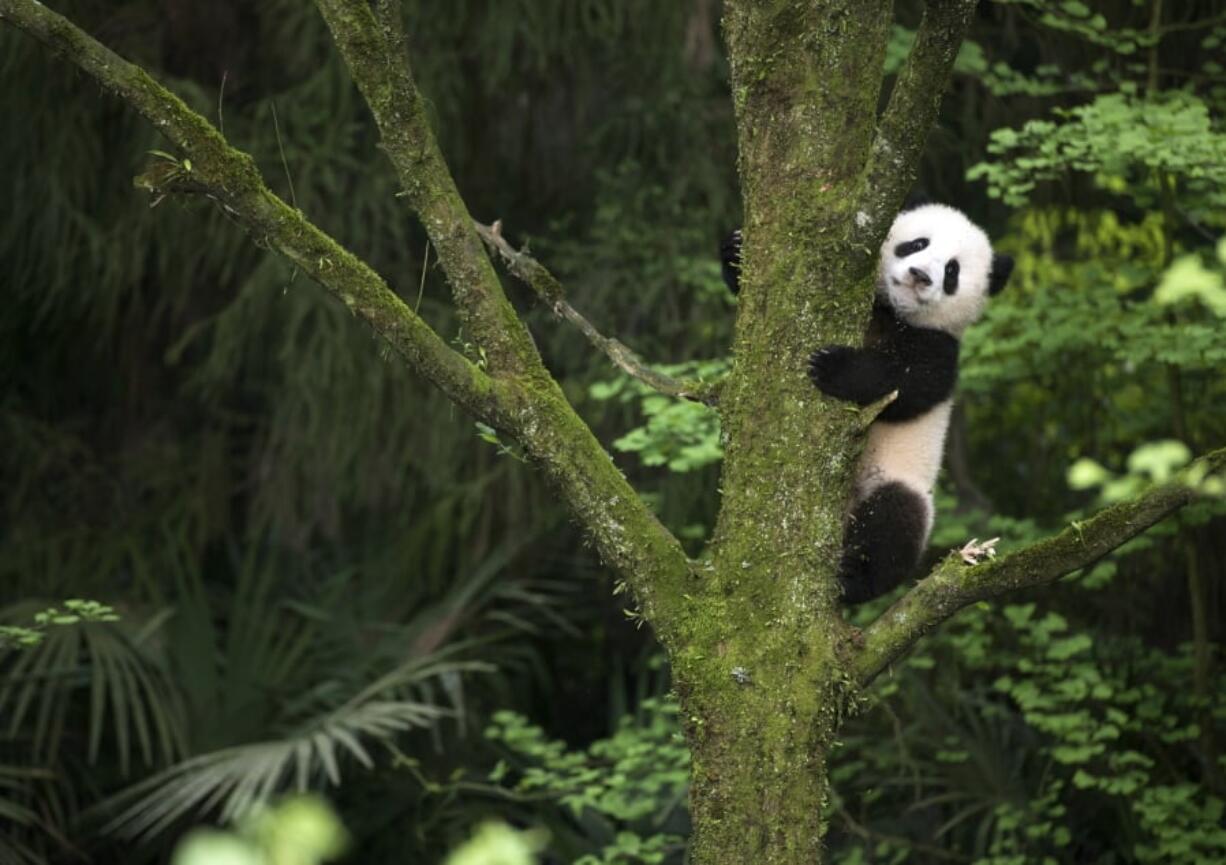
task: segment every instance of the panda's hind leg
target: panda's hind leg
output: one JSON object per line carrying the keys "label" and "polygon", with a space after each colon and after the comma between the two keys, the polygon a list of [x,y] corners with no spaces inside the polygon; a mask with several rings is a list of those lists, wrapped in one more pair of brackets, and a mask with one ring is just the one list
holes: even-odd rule
{"label": "panda's hind leg", "polygon": [[843,592],[843,602],[850,604],[862,603],[889,591],[911,575],[917,566],[925,544],[930,523],[931,504],[927,497],[898,482],[889,482],[878,488],[853,508],[845,531],[843,553],[838,576]]}

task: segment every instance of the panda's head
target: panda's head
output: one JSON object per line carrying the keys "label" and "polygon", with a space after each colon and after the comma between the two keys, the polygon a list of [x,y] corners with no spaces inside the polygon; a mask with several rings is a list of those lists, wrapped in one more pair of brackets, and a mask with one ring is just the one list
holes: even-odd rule
{"label": "panda's head", "polygon": [[981,315],[988,297],[1003,289],[1012,271],[1014,261],[1008,256],[994,255],[987,235],[961,212],[945,205],[929,204],[902,213],[896,218],[882,247],[878,291],[902,320],[911,325],[945,331],[958,336]]}

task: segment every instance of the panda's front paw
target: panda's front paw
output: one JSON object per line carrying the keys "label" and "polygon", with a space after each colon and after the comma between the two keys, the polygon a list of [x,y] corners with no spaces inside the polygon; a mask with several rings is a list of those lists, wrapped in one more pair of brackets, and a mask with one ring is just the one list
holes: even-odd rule
{"label": "panda's front paw", "polygon": [[808,372],[810,378],[818,389],[830,396],[845,397],[840,383],[847,365],[855,350],[846,346],[826,346],[814,351],[809,359]]}
{"label": "panda's front paw", "polygon": [[742,233],[739,229],[730,233],[721,244],[721,269],[724,280],[731,293],[735,295],[739,292],[739,286],[741,259]]}

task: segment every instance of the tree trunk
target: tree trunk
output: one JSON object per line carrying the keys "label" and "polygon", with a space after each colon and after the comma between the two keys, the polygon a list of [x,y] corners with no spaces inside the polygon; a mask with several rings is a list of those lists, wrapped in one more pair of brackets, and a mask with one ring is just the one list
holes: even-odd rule
{"label": "tree trunk", "polygon": [[828,800],[827,756],[837,722],[838,695],[801,671],[813,669],[800,645],[794,646],[776,670],[794,669],[793,675],[772,675],[762,682],[746,678],[712,682],[714,693],[688,696],[687,726],[693,761],[691,797],[693,863],[729,865],[733,863],[813,863],[822,861],[823,807]]}
{"label": "tree trunk", "polygon": [[694,865],[809,865],[822,860],[823,808],[828,798],[827,761],[850,683],[837,650],[851,634],[839,610],[833,574],[841,548],[842,516],[859,443],[857,415],[822,398],[805,375],[808,355],[825,343],[859,344],[871,297],[870,283],[878,238],[855,236],[854,202],[858,198],[874,124],[891,9],[883,0],[728,4],[725,20],[740,134],[745,243],[733,373],[721,392],[720,409],[727,440],[723,477],[724,500],[709,557],[705,598],[672,658],[694,761],[692,797]]}

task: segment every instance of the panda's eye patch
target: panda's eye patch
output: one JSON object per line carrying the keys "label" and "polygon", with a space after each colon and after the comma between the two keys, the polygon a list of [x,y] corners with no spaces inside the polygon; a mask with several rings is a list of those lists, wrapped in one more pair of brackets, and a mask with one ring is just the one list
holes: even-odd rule
{"label": "panda's eye patch", "polygon": [[919,252],[929,246],[929,238],[920,237],[915,239],[898,244],[894,249],[894,253],[897,258],[905,258],[911,255]]}
{"label": "panda's eye patch", "polygon": [[958,279],[960,271],[960,265],[957,259],[952,259],[945,265],[944,281],[943,286],[945,294],[952,295],[957,291],[958,285]]}

